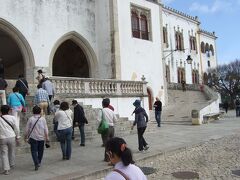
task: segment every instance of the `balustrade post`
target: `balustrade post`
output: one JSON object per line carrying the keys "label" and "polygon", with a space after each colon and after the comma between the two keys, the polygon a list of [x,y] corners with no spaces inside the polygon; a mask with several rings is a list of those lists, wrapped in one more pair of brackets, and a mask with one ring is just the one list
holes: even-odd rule
{"label": "balustrade post", "polygon": [[84,86],[84,93],[87,94],[91,94],[90,87],[90,82],[83,82]]}
{"label": "balustrade post", "polygon": [[121,89],[121,82],[117,82],[116,85],[116,95],[117,95],[121,96],[123,93]]}

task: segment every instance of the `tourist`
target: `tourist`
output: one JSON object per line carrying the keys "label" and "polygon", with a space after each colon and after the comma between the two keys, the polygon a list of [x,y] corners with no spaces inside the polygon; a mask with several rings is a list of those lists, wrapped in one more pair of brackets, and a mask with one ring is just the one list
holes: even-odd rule
{"label": "tourist", "polygon": [[148,116],[145,111],[144,108],[141,107],[141,101],[139,100],[134,100],[136,101],[132,104],[136,107],[135,112],[135,120],[133,124],[131,129],[133,130],[134,127],[137,123],[138,140],[139,147],[138,148],[140,152],[143,152],[143,150],[146,150],[150,147],[146,146],[148,145],[145,140],[143,136],[144,133],[146,129],[148,120]]}
{"label": "tourist", "polygon": [[181,82],[182,86],[182,90],[185,91],[186,91],[186,83],[183,79]]}
{"label": "tourist", "polygon": [[62,153],[62,159],[65,160],[69,160],[71,157],[71,153],[72,149],[71,145],[72,137],[72,126],[73,122],[72,120],[73,112],[69,109],[69,105],[67,102],[63,102],[60,104],[60,108],[58,112],[56,112],[55,117],[54,116],[56,122],[58,122],[58,131],[59,137]]}
{"label": "tourist", "polygon": [[[55,116],[56,112],[58,112],[60,108],[60,101],[58,100],[54,100],[52,110],[51,110],[54,114]],[[54,127],[53,128],[54,132],[56,135],[57,140],[59,141],[59,137],[57,127],[58,127],[58,123],[59,122],[55,121],[55,117],[54,115],[53,122]]]}
{"label": "tourist", "polygon": [[23,97],[18,91],[19,91],[17,87],[14,87],[13,90],[13,92],[9,94],[7,102],[10,107],[12,111],[12,115],[16,118],[16,124],[19,129],[20,121],[20,114],[22,110],[25,106],[25,101]]}
{"label": "tourist", "polygon": [[[101,110],[99,115],[98,118],[99,124],[103,120],[103,116],[104,117],[109,126],[109,127],[106,133],[102,134],[101,135],[104,147],[106,147],[106,144],[108,140],[114,137],[114,124],[116,121],[117,120],[116,116],[112,110],[108,108],[109,104],[109,100],[105,99],[102,100],[102,105],[103,109]],[[109,162],[109,161],[108,157],[106,153],[106,149],[105,148],[104,161]]]}
{"label": "tourist", "polygon": [[25,101],[25,98],[28,93],[29,88],[28,90],[29,87],[28,86],[28,82],[26,80],[23,75],[19,75],[19,79],[16,81],[15,88],[16,86],[19,90],[19,92],[23,97]]}
{"label": "tourist", "polygon": [[159,128],[160,126],[161,128],[161,117],[162,107],[162,103],[158,97],[156,97],[156,100],[154,104],[155,112],[155,118]]}
{"label": "tourist", "polygon": [[44,146],[45,140],[48,145],[49,140],[48,133],[48,129],[47,125],[46,120],[42,115],[41,117],[41,108],[38,106],[34,106],[33,109],[33,116],[29,118],[29,119],[26,126],[25,135],[25,141],[27,141],[30,145],[31,149],[31,153],[35,168],[35,171],[37,171],[41,164],[42,159],[44,151]]}
{"label": "tourist", "polygon": [[44,82],[45,77],[42,70],[41,69],[37,71],[38,75],[36,78],[38,80],[38,84],[42,84],[43,80]]}
{"label": "tourist", "polygon": [[42,113],[41,113],[43,116],[47,114],[49,102],[49,97],[47,91],[43,89],[41,84],[38,84],[37,87],[38,89],[35,95],[34,100],[34,105],[38,105],[42,110]]}
{"label": "tourist", "polygon": [[88,122],[85,116],[84,110],[82,106],[79,104],[78,104],[77,100],[74,100],[73,99],[72,104],[74,107],[74,113],[73,124],[73,128],[72,139],[74,139],[74,127],[79,127],[81,141],[80,146],[85,146],[85,135],[84,128],[85,124],[88,124]]}
{"label": "tourist", "polygon": [[239,117],[240,115],[240,101],[239,96],[236,96],[235,104],[236,112],[236,117]]}
{"label": "tourist", "polygon": [[[53,97],[54,99],[55,89],[53,83],[50,81],[48,77],[45,77],[45,78],[42,84],[42,88],[47,91],[49,98],[50,104]],[[48,114],[50,114],[50,105],[49,103],[48,110]]]}
{"label": "tourist", "polygon": [[16,119],[15,117],[8,114],[10,109],[11,108],[7,105],[2,105],[1,108],[1,112],[2,114],[0,118],[0,154],[2,162],[2,167],[4,171],[3,173],[4,175],[8,175],[10,171],[10,168],[14,168],[15,164],[15,147],[16,143],[19,144],[19,141],[18,141],[20,137],[19,134],[19,130],[16,124]]}
{"label": "tourist", "polygon": [[128,148],[126,143],[123,138],[114,137],[107,142],[106,147],[107,153],[111,162],[114,166],[114,168],[105,178],[105,180],[132,180],[147,180],[146,176],[144,174],[139,167],[137,167],[134,163],[131,150]]}
{"label": "tourist", "polygon": [[228,112],[229,104],[227,100],[223,103],[223,107],[226,113]]}
{"label": "tourist", "polygon": [[8,85],[6,81],[6,80],[1,77],[0,78],[0,89],[1,103],[2,105],[6,105],[7,104],[6,97],[6,89]]}

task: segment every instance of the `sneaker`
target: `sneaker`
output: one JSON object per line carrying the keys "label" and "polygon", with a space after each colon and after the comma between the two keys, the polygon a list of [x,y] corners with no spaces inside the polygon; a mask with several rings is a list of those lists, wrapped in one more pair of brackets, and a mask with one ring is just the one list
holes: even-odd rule
{"label": "sneaker", "polygon": [[38,171],[39,166],[37,164],[35,167],[35,171]]}
{"label": "sneaker", "polygon": [[85,144],[80,144],[80,146],[85,146]]}
{"label": "sneaker", "polygon": [[145,146],[144,149],[145,151],[149,149],[149,146]]}
{"label": "sneaker", "polygon": [[9,175],[9,170],[6,170],[2,173],[5,175]]}

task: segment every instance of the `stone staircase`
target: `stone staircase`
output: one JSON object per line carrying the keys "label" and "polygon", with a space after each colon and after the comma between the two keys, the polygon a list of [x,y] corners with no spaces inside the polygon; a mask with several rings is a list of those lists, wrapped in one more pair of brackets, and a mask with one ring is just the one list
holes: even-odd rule
{"label": "stone staircase", "polygon": [[191,112],[193,109],[197,109],[198,107],[202,107],[206,105],[207,105],[208,100],[207,99],[203,93],[199,91],[185,91],[185,92],[178,90],[168,90],[169,104],[165,109],[164,107],[163,116],[163,123],[179,123],[192,124],[191,119]]}
{"label": "stone staircase", "polygon": [[[99,115],[100,108],[94,108],[93,109],[91,105],[83,105],[86,117],[88,120],[88,125],[85,125],[85,135],[86,141],[91,141],[96,138],[101,138],[101,137],[97,132],[97,125],[98,127],[97,119],[98,113]],[[24,142],[24,133],[26,124],[28,119],[32,114],[31,110],[33,106],[33,97],[29,96],[26,98],[27,106],[27,112],[21,115],[20,129],[21,137],[20,145],[17,149],[17,154],[25,153],[30,151],[29,145],[28,144]],[[115,124],[115,135],[118,136],[124,136],[129,134],[136,133],[136,131],[131,131],[131,122],[126,118],[122,117],[118,117],[118,119],[116,123]],[[57,142],[55,134],[53,130],[53,123],[52,125],[54,115],[52,114],[50,115],[46,115],[46,119],[49,131],[49,135],[51,148],[55,148],[55,147],[59,146],[59,143]],[[75,131],[75,138],[74,143],[79,143],[80,133],[79,135],[79,130],[76,126]]]}

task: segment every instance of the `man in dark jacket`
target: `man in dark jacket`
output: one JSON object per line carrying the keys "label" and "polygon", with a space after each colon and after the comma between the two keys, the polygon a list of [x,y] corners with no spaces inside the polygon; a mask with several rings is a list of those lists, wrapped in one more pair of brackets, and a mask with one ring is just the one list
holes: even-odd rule
{"label": "man in dark jacket", "polygon": [[23,75],[19,75],[19,78],[16,82],[15,88],[16,87],[18,87],[19,91],[19,93],[23,96],[24,100],[25,98],[28,93],[28,83],[24,77]]}
{"label": "man in dark jacket", "polygon": [[74,139],[74,127],[78,126],[79,128],[81,140],[80,146],[85,146],[85,140],[84,125],[87,124],[88,124],[88,122],[85,116],[84,110],[82,106],[78,104],[78,103],[75,99],[74,101],[73,99],[72,104],[74,107],[74,111],[73,126],[72,139]]}
{"label": "man in dark jacket", "polygon": [[160,126],[161,128],[161,118],[162,106],[162,102],[158,99],[160,98],[156,97],[156,100],[154,104],[155,112],[155,118],[157,122],[159,128]]}
{"label": "man in dark jacket", "polygon": [[138,140],[139,147],[138,148],[140,152],[143,152],[143,150],[146,150],[150,147],[146,146],[148,145],[145,140],[143,136],[144,133],[146,129],[148,120],[148,115],[147,115],[145,110],[141,106],[141,101],[139,100],[134,100],[136,101],[132,104],[135,106],[134,114],[135,112],[135,120],[133,124],[131,130],[137,123]]}

